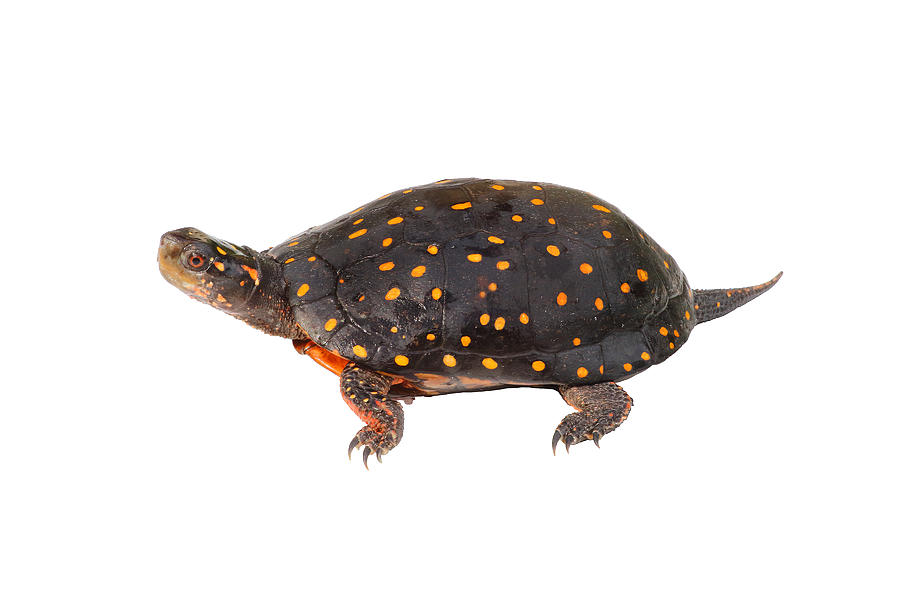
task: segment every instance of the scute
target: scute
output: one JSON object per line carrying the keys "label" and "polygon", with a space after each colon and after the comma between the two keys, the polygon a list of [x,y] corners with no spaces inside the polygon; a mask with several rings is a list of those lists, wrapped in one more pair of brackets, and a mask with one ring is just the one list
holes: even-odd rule
{"label": "scute", "polygon": [[[673,258],[614,206],[582,191],[541,183],[471,179],[451,180],[400,190],[270,249],[269,253],[285,264],[285,278],[296,320],[317,344],[374,369],[397,374],[435,393],[516,385],[582,384],[623,379],[667,358],[683,344],[696,320],[685,316],[691,312],[690,288]],[[302,296],[295,295],[304,283],[310,287]]]}

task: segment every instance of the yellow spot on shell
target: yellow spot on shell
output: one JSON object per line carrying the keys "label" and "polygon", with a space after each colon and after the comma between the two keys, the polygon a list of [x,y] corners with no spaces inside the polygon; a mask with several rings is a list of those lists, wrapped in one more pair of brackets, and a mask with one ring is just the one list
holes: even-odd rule
{"label": "yellow spot on shell", "polygon": [[556,222],[555,218],[551,217],[549,218],[548,219],[548,223],[551,224],[555,225],[556,223]]}
{"label": "yellow spot on shell", "polygon": [[424,209],[424,206],[420,205],[414,208],[415,211],[420,211]]}
{"label": "yellow spot on shell", "polygon": [[623,366],[623,367],[626,372],[630,372],[633,368],[633,366],[629,363],[625,363]]}
{"label": "yellow spot on shell", "polygon": [[685,318],[686,320],[690,320],[691,317],[689,311],[685,311]]}
{"label": "yellow spot on shell", "polygon": [[502,330],[505,326],[505,319],[502,317],[498,317],[495,321],[494,326],[497,331]]}
{"label": "yellow spot on shell", "polygon": [[414,190],[410,189],[409,189],[402,191],[403,194],[407,194],[412,192]]}
{"label": "yellow spot on shell", "polygon": [[337,325],[337,320],[333,318],[327,321],[324,326],[324,329],[329,332],[333,330]]}
{"label": "yellow spot on shell", "polygon": [[362,218],[359,219],[353,222],[353,225],[357,225],[363,222],[365,220]]}
{"label": "yellow spot on shell", "polygon": [[541,186],[537,185],[533,185],[532,188],[533,189],[539,191],[541,191],[543,188]]}
{"label": "yellow spot on shell", "polygon": [[395,299],[400,296],[400,292],[399,288],[394,287],[389,290],[385,296],[385,299],[390,301]]}
{"label": "yellow spot on shell", "polygon": [[664,265],[666,269],[669,269],[670,267],[669,263],[666,261],[664,261]]}
{"label": "yellow spot on shell", "polygon": [[669,344],[669,348],[672,349],[674,349],[675,346],[674,343],[670,342]]}
{"label": "yellow spot on shell", "polygon": [[367,232],[367,229],[363,228],[352,233],[347,237],[350,239],[354,239],[363,235]]}
{"label": "yellow spot on shell", "polygon": [[528,324],[530,320],[530,319],[528,314],[524,312],[520,314],[519,319],[522,324]]}
{"label": "yellow spot on shell", "polygon": [[451,209],[456,210],[464,210],[472,207],[472,203],[469,201],[470,202],[459,203],[452,205],[451,204]]}
{"label": "yellow spot on shell", "polygon": [[416,278],[420,277],[424,275],[427,269],[425,265],[419,265],[412,269],[411,274],[412,277]]}
{"label": "yellow spot on shell", "polygon": [[681,336],[680,335],[680,334],[676,328],[674,331],[673,329],[673,334],[676,338]]}
{"label": "yellow spot on shell", "polygon": [[498,290],[498,286],[495,282],[491,282],[488,287],[489,290],[493,292]]}
{"label": "yellow spot on shell", "polygon": [[592,273],[593,269],[593,268],[590,264],[586,263],[582,263],[579,268],[582,273],[584,274],[588,274]]}
{"label": "yellow spot on shell", "polygon": [[560,254],[560,250],[557,246],[553,245],[548,245],[546,248],[547,252],[553,256],[559,256]]}
{"label": "yellow spot on shell", "polygon": [[631,290],[630,286],[627,282],[621,284],[620,288],[623,293],[629,293]]}
{"label": "yellow spot on shell", "polygon": [[502,261],[498,261],[496,266],[498,270],[506,270],[510,267],[510,263],[507,261],[500,260]]}
{"label": "yellow spot on shell", "polygon": [[649,277],[647,272],[646,271],[642,269],[638,269],[636,273],[639,280],[643,282],[647,281]]}
{"label": "yellow spot on shell", "polygon": [[430,333],[426,335],[426,339],[430,341],[434,341],[436,339],[436,335],[432,333]]}
{"label": "yellow spot on shell", "polygon": [[461,344],[465,347],[469,346],[471,342],[471,338],[468,336],[462,336],[460,342],[461,340]]}
{"label": "yellow spot on shell", "polygon": [[457,365],[457,361],[455,357],[453,355],[447,354],[443,356],[443,362],[446,366],[450,367],[454,367]]}
{"label": "yellow spot on shell", "polygon": [[403,217],[396,217],[386,221],[390,225],[400,224],[399,223],[403,222]]}
{"label": "yellow spot on shell", "polygon": [[217,262],[214,261],[213,263],[216,268],[220,271],[224,271],[225,267],[223,263]]}
{"label": "yellow spot on shell", "polygon": [[474,254],[469,254],[467,257],[468,260],[475,263],[481,262],[482,258],[482,255],[477,253],[472,253]]}
{"label": "yellow spot on shell", "polygon": [[602,374],[604,373],[604,367],[602,364],[599,368],[599,373]]}
{"label": "yellow spot on shell", "polygon": [[483,358],[482,363],[486,368],[491,369],[495,369],[498,367],[498,363],[492,358]]}
{"label": "yellow spot on shell", "polygon": [[586,377],[588,374],[588,369],[584,367],[579,367],[577,370],[577,375],[582,378]]}
{"label": "yellow spot on shell", "polygon": [[600,299],[599,297],[595,299],[594,304],[597,310],[603,310],[604,304],[601,298]]}
{"label": "yellow spot on shell", "polygon": [[504,240],[496,236],[489,236],[488,239],[489,242],[497,244],[501,244],[505,243]]}
{"label": "yellow spot on shell", "polygon": [[610,213],[612,211],[611,210],[604,206],[596,204],[595,203],[592,207],[596,210],[606,213]]}
{"label": "yellow spot on shell", "polygon": [[318,259],[317,258],[316,256],[311,256],[307,259],[309,263],[310,262],[314,262]]}
{"label": "yellow spot on shell", "polygon": [[576,337],[576,338],[573,339],[573,345],[575,346],[579,346],[581,343],[581,339]]}
{"label": "yellow spot on shell", "polygon": [[218,295],[217,293],[217,301],[222,302],[226,302],[226,298],[219,293]]}
{"label": "yellow spot on shell", "polygon": [[646,352],[644,352],[641,354],[641,358],[646,361],[650,359],[650,354]]}
{"label": "yellow spot on shell", "polygon": [[409,358],[403,355],[397,355],[394,359],[395,363],[400,366],[407,366],[409,363]]}
{"label": "yellow spot on shell", "polygon": [[434,288],[431,293],[432,298],[435,300],[439,300],[442,296],[442,290],[439,288]]}
{"label": "yellow spot on shell", "polygon": [[218,246],[216,246],[216,250],[222,255],[226,255],[227,254],[225,250]]}
{"label": "yellow spot on shell", "polygon": [[531,365],[533,370],[539,372],[543,371],[546,367],[546,365],[543,361],[537,360],[531,363],[533,364]]}
{"label": "yellow spot on shell", "polygon": [[395,263],[391,262],[386,262],[379,265],[379,270],[384,271],[392,270],[395,266]]}
{"label": "yellow spot on shell", "polygon": [[499,191],[505,189],[504,186],[498,184],[494,184],[490,186],[492,188]]}
{"label": "yellow spot on shell", "polygon": [[662,336],[667,336],[669,332],[667,328],[665,327],[660,327],[659,332]]}
{"label": "yellow spot on shell", "polygon": [[559,306],[564,306],[567,302],[567,296],[564,292],[560,292],[557,297],[556,301]]}
{"label": "yellow spot on shell", "polygon": [[399,331],[398,328],[399,327],[393,326],[390,329],[390,330],[392,333],[396,333]]}
{"label": "yellow spot on shell", "polygon": [[299,241],[296,241],[289,243],[288,246],[295,246],[299,244]]}
{"label": "yellow spot on shell", "polygon": [[486,313],[480,316],[479,321],[482,325],[487,325],[490,321],[490,315]]}
{"label": "yellow spot on shell", "polygon": [[535,198],[536,199],[532,199],[531,202],[534,205],[543,205],[544,203],[545,202],[541,199]]}
{"label": "yellow spot on shell", "polygon": [[520,215],[516,214],[511,217],[512,220],[516,222],[521,222],[523,219],[524,218]]}
{"label": "yellow spot on shell", "polygon": [[300,297],[304,296],[308,291],[309,291],[310,287],[308,284],[304,283],[298,288],[297,292],[297,296]]}
{"label": "yellow spot on shell", "polygon": [[607,239],[610,239],[612,236],[611,232],[607,231],[609,230],[605,230],[602,232],[603,236]]}
{"label": "yellow spot on shell", "polygon": [[362,358],[366,358],[367,356],[367,352],[365,348],[360,345],[356,345],[353,347],[353,351],[356,356]]}
{"label": "yellow spot on shell", "polygon": [[385,238],[382,242],[382,246],[385,247],[386,247],[392,244],[393,240],[392,238],[388,237],[389,238]]}
{"label": "yellow spot on shell", "polygon": [[285,260],[285,264],[288,264],[295,261],[295,258],[292,257]]}
{"label": "yellow spot on shell", "polygon": [[427,247],[427,252],[432,255],[435,255],[439,252],[438,247],[432,244]]}

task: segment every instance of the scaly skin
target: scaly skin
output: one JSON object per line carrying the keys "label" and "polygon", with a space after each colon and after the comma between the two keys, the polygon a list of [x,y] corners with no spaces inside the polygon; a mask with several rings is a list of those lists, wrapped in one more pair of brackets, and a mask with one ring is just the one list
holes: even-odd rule
{"label": "scaly skin", "polygon": [[554,432],[552,447],[555,455],[557,443],[562,440],[567,451],[571,445],[592,439],[599,448],[599,440],[605,435],[616,429],[627,417],[633,405],[632,398],[616,383],[610,382],[587,386],[564,387],[559,390],[566,403],[579,411],[565,417]]}
{"label": "scaly skin", "polygon": [[400,402],[388,398],[393,379],[352,363],[347,364],[341,373],[341,392],[345,402],[366,425],[352,438],[347,455],[352,457],[352,451],[362,445],[364,466],[368,469],[367,461],[369,456],[374,453],[378,461],[399,443],[403,435],[404,415]]}

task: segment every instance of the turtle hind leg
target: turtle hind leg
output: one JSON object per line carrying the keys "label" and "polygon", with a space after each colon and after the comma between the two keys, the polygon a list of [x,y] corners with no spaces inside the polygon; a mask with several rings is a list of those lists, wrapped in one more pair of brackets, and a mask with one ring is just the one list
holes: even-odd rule
{"label": "turtle hind leg", "polygon": [[346,365],[340,376],[341,393],[345,401],[365,425],[352,439],[347,453],[352,457],[353,450],[362,446],[364,464],[368,470],[367,462],[370,455],[374,453],[378,460],[397,445],[403,436],[404,414],[400,402],[387,398],[392,384],[392,379],[351,362]]}
{"label": "turtle hind leg", "polygon": [[552,443],[554,455],[559,441],[563,442],[567,451],[571,445],[592,439],[599,447],[599,439],[617,428],[627,417],[633,404],[632,398],[616,383],[609,382],[592,385],[560,387],[559,391],[565,402],[578,411],[564,417],[554,433]]}

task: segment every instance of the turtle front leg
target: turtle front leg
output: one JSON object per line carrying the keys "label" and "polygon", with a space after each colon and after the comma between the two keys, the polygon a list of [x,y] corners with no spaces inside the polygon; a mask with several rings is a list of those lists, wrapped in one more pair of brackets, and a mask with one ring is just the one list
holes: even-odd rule
{"label": "turtle front leg", "polygon": [[559,390],[565,402],[579,411],[567,415],[561,422],[554,433],[552,441],[552,448],[555,456],[557,443],[562,440],[567,451],[571,445],[592,439],[599,448],[599,439],[617,428],[627,417],[633,404],[632,398],[616,383],[609,382],[594,385],[561,387]]}
{"label": "turtle front leg", "polygon": [[373,452],[378,460],[396,446],[402,437],[404,420],[403,410],[399,402],[387,398],[393,379],[351,362],[346,365],[340,376],[341,393],[347,404],[366,425],[355,435],[350,444],[348,454],[352,459],[352,451],[359,447],[363,446],[363,462],[368,470],[367,459]]}

